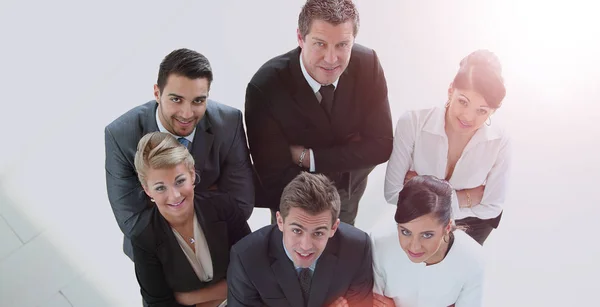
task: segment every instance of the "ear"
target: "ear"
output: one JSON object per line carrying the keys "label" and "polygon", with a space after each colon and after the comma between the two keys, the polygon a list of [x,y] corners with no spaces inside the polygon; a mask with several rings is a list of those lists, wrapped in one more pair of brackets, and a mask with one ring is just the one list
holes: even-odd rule
{"label": "ear", "polygon": [[276,218],[278,227],[281,232],[283,232],[283,218],[278,210],[276,213]]}
{"label": "ear", "polygon": [[454,91],[453,82],[451,82],[448,89],[448,93],[449,97],[453,95]]}
{"label": "ear", "polygon": [[150,192],[150,191],[146,185],[142,185],[144,191],[148,196],[148,197],[152,198],[152,196]]}
{"label": "ear", "polygon": [[300,48],[304,49],[304,41],[299,28],[298,30],[297,28],[297,36],[298,44]]}
{"label": "ear", "polygon": [[452,228],[453,221],[451,219],[448,224],[445,228],[446,232],[449,233],[451,232]]}
{"label": "ear", "polygon": [[340,219],[338,218],[334,224],[332,226],[330,236],[329,236],[330,238],[333,237],[338,228],[340,223]]}
{"label": "ear", "polygon": [[160,92],[159,88],[157,84],[155,84],[154,87],[154,96],[157,102],[160,103]]}

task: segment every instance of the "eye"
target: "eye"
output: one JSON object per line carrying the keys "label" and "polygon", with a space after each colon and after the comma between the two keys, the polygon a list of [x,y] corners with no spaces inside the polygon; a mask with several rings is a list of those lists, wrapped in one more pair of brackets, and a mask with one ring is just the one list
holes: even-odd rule
{"label": "eye", "polygon": [[411,234],[411,232],[407,230],[403,229],[402,231],[401,229],[401,233],[405,236],[410,236]]}
{"label": "eye", "polygon": [[193,101],[195,102],[193,103],[198,104],[202,104],[207,100],[203,99],[197,99]]}
{"label": "eye", "polygon": [[433,234],[431,233],[424,233],[422,236],[423,238],[428,239],[432,238],[433,236]]}
{"label": "eye", "polygon": [[179,180],[175,183],[178,185],[184,184],[183,183],[187,180],[184,178]]}
{"label": "eye", "polygon": [[318,232],[314,233],[314,236],[319,237],[323,236],[323,232]]}
{"label": "eye", "polygon": [[324,45],[324,43],[320,42],[316,42],[315,45],[317,45],[319,47],[323,47]]}
{"label": "eye", "polygon": [[159,186],[155,188],[156,191],[161,192],[165,190],[166,188],[163,186]]}
{"label": "eye", "polygon": [[466,106],[468,103],[467,101],[463,99],[459,99],[459,103],[462,105]]}
{"label": "eye", "polygon": [[172,97],[169,99],[173,102],[177,103],[181,102],[181,98],[177,97]]}
{"label": "eye", "polygon": [[484,109],[478,109],[477,112],[479,115],[484,115],[488,114],[488,111]]}
{"label": "eye", "polygon": [[295,228],[291,230],[293,231],[292,232],[296,234],[300,234],[303,232],[299,229]]}

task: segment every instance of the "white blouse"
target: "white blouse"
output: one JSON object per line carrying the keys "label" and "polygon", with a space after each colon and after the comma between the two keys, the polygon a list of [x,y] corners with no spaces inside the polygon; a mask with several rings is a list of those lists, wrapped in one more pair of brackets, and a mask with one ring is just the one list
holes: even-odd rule
{"label": "white blouse", "polygon": [[[510,163],[510,144],[509,139],[505,132],[494,125],[489,126],[483,125],[473,136],[466,146],[461,156],[457,162],[449,182],[455,190],[471,189],[485,184],[483,197],[480,204],[475,204],[470,208],[459,208],[457,195],[453,192],[452,201],[454,219],[462,219],[468,217],[477,217],[481,219],[489,219],[497,217],[502,211],[502,206],[505,199]],[[448,149],[448,139],[444,129],[445,123],[445,108],[437,108],[408,111],[399,118],[396,128],[393,145],[393,150],[387,166],[384,190],[385,197],[388,203],[396,205],[399,193],[403,187],[403,182],[406,174],[410,169],[421,175],[431,175],[444,179],[446,174]]]}
{"label": "white blouse", "polygon": [[428,266],[424,263],[413,263],[402,249],[399,242],[396,224],[393,220],[393,215],[389,215],[390,221],[370,234],[372,242],[374,275],[375,280],[374,287],[375,293],[392,298],[396,306],[409,307],[445,307],[453,304],[457,307],[482,307],[482,295],[484,275],[484,257],[481,246],[463,231],[458,230],[454,232],[454,241],[445,258],[439,263]]}

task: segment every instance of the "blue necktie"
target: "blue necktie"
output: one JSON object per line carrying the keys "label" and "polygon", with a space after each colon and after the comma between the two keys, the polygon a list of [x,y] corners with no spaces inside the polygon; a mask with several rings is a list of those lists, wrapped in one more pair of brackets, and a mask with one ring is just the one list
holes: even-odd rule
{"label": "blue necktie", "polygon": [[189,147],[190,141],[183,137],[179,137],[181,138],[178,138],[178,141],[183,145],[189,150]]}

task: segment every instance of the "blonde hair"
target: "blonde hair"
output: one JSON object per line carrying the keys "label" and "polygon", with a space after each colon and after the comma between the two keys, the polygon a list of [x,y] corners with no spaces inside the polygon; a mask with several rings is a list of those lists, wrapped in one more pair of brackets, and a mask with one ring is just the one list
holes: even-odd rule
{"label": "blonde hair", "polygon": [[180,143],[171,134],[160,132],[154,132],[144,135],[138,143],[137,150],[135,155],[134,164],[140,183],[145,187],[147,186],[146,179],[148,169],[162,169],[175,167],[182,163],[191,171],[194,172],[194,159],[186,147]]}

